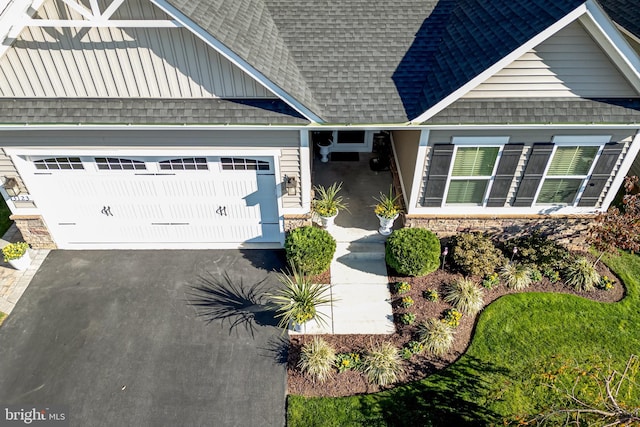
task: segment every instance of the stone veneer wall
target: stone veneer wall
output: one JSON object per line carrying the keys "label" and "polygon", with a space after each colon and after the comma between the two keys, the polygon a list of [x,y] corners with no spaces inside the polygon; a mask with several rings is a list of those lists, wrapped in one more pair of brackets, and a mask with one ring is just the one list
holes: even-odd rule
{"label": "stone veneer wall", "polygon": [[286,233],[296,228],[303,226],[308,226],[312,225],[312,218],[310,214],[304,214],[300,215],[284,215],[284,228]]}
{"label": "stone veneer wall", "polygon": [[49,231],[42,217],[38,215],[12,215],[10,219],[14,220],[17,227],[20,231],[25,241],[34,249],[56,249],[57,247],[49,232]]}
{"label": "stone veneer wall", "polygon": [[595,215],[546,216],[542,215],[502,217],[492,216],[427,216],[409,215],[404,218],[404,227],[419,227],[426,228],[437,234],[439,238],[449,237],[460,232],[483,232],[497,239],[503,239],[531,234],[536,231],[573,250],[585,250],[589,247],[586,241],[586,232]]}

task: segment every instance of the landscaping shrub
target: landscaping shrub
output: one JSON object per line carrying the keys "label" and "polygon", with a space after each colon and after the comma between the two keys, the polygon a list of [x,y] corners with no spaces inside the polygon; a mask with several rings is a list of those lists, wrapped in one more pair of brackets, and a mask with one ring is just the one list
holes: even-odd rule
{"label": "landscaping shrub", "polygon": [[462,233],[454,236],[452,250],[453,251],[452,258],[453,262],[459,271],[466,275],[487,276],[494,272],[501,265],[506,261],[502,253],[494,244],[490,238],[480,233]]}
{"label": "landscaping shrub", "polygon": [[446,324],[453,328],[458,328],[462,314],[461,312],[454,308],[450,308],[444,311],[442,321]]}
{"label": "landscaping shrub", "polygon": [[433,302],[437,302],[439,298],[438,292],[436,290],[432,289],[428,289],[422,292],[423,299],[424,298],[428,301]]}
{"label": "landscaping shrub", "polygon": [[280,318],[279,323],[279,327],[286,328],[290,325],[301,325],[315,318],[317,322],[326,325],[326,315],[316,310],[319,306],[330,303],[331,299],[329,296],[329,285],[312,283],[307,277],[298,272],[296,268],[292,266],[292,276],[288,275],[283,272],[278,275],[278,279],[283,286],[276,292],[270,295],[276,311],[275,318]]}
{"label": "landscaping shrub", "polygon": [[423,344],[417,341],[410,341],[402,348],[401,353],[402,358],[408,360],[415,354],[417,354],[421,353],[424,349],[424,348]]}
{"label": "landscaping shrub", "polygon": [[397,380],[397,376],[402,370],[400,356],[398,349],[388,342],[384,342],[373,346],[363,358],[362,369],[370,382],[382,386],[389,385]]}
{"label": "landscaping shrub", "polygon": [[328,270],[336,249],[336,241],[326,230],[311,226],[304,226],[292,230],[287,236],[285,242],[285,248],[287,260],[290,265],[297,267],[298,270],[305,274],[316,275]]}
{"label": "landscaping shrub", "polygon": [[463,278],[456,280],[445,287],[445,293],[443,300],[453,305],[459,311],[466,314],[474,314],[481,310],[484,304],[483,300],[484,290],[478,286],[472,281],[469,279]]}
{"label": "landscaping shrub", "polygon": [[575,259],[575,261],[569,264],[564,271],[565,283],[578,291],[593,291],[600,282],[601,279],[599,274],[591,262],[584,257],[580,256]]}
{"label": "landscaping shrub", "polygon": [[[560,270],[564,268],[571,258],[570,253],[567,249],[537,232],[530,235],[511,239],[502,245],[505,255],[524,264],[534,265],[541,270],[549,269]],[[514,247],[517,248],[517,254],[513,254]]]}
{"label": "landscaping shrub", "polygon": [[320,382],[324,382],[331,374],[333,369],[336,357],[334,349],[324,340],[316,336],[311,342],[307,343],[302,347],[300,359],[298,366],[305,373],[307,373]]}
{"label": "landscaping shrub", "polygon": [[503,267],[500,274],[507,287],[517,290],[521,290],[527,288],[532,283],[531,270],[529,266],[520,263],[508,262]]}
{"label": "landscaping shrub", "polygon": [[491,289],[496,286],[500,285],[500,279],[498,273],[494,272],[484,278],[482,282],[482,286],[487,289]]}
{"label": "landscaping shrub", "polygon": [[394,285],[395,292],[398,294],[403,294],[409,292],[411,288],[410,284],[406,282],[399,282]]}
{"label": "landscaping shrub", "polygon": [[448,351],[453,344],[454,340],[454,332],[453,328],[445,323],[434,318],[430,318],[423,322],[422,321],[418,327],[418,334],[420,342],[424,347],[425,350],[436,356],[442,356]]}
{"label": "landscaping shrub", "polygon": [[400,305],[405,308],[412,307],[410,306],[414,305],[414,301],[412,297],[408,296],[404,296],[401,300]]}
{"label": "landscaping shrub", "polygon": [[361,357],[359,353],[351,352],[353,353],[341,353],[337,355],[335,360],[335,364],[339,372],[341,373],[348,370],[356,370],[360,368],[361,364]]}
{"label": "landscaping shrub", "polygon": [[416,315],[413,313],[409,313],[411,312],[407,313],[403,313],[400,317],[401,322],[406,325],[410,325],[414,323],[416,319]]}
{"label": "landscaping shrub", "polygon": [[405,228],[394,231],[387,240],[386,249],[386,261],[388,265],[402,275],[413,276],[423,276],[438,269],[440,260],[440,242],[436,235],[431,231],[421,228]]}

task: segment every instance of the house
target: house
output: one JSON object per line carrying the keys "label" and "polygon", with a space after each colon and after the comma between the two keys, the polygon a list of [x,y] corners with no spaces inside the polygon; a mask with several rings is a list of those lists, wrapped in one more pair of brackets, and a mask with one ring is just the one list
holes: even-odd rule
{"label": "house", "polygon": [[505,232],[544,228],[571,242],[596,213],[608,208],[640,149],[640,5],[630,0],[349,0],[308,2],[287,0],[0,0],[0,175],[4,183],[2,192],[25,239],[34,246],[68,249],[137,248],[281,247],[285,230],[309,222],[314,137],[333,138],[333,151],[372,152],[374,137],[388,136],[406,211],[405,225],[428,227],[442,235],[466,228]]}

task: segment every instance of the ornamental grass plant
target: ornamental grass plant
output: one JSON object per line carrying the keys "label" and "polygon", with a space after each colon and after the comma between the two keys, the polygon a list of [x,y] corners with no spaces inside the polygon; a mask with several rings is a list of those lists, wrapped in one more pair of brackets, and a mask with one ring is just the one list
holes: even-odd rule
{"label": "ornamental grass plant", "polygon": [[446,286],[443,300],[453,305],[456,309],[465,314],[470,314],[472,315],[480,311],[484,305],[484,290],[468,278],[462,278],[454,281]]}
{"label": "ornamental grass plant", "polygon": [[594,266],[587,258],[580,256],[575,261],[568,264],[564,271],[564,275],[565,283],[578,291],[594,291],[601,280],[600,274],[596,270]]}
{"label": "ornamental grass plant", "polygon": [[386,386],[395,382],[398,376],[402,372],[401,357],[397,348],[387,341],[382,343],[374,345],[365,355],[362,362],[362,370],[365,374],[370,382],[382,386]]}
{"label": "ornamental grass plant", "polygon": [[420,323],[417,330],[420,343],[424,346],[424,350],[436,356],[442,356],[450,349],[453,344],[455,331],[451,326],[435,318],[430,318],[425,321]]}
{"label": "ornamental grass plant", "polygon": [[335,365],[336,357],[335,351],[328,343],[318,336],[314,336],[313,340],[303,345],[298,366],[302,372],[308,374],[315,380],[322,382],[326,381],[332,374]]}

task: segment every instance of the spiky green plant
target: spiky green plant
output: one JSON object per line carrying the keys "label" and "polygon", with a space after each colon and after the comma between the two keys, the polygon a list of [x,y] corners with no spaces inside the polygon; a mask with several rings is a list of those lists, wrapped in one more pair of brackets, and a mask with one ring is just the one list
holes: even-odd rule
{"label": "spiky green plant", "polygon": [[271,295],[272,302],[276,307],[276,318],[280,318],[279,323],[280,327],[285,328],[289,326],[301,325],[315,318],[318,323],[326,325],[326,314],[317,311],[317,307],[321,305],[330,303],[332,300],[327,294],[329,290],[329,285],[311,283],[307,277],[299,272],[295,267],[292,267],[292,275],[285,274],[284,272],[278,274],[278,279],[283,286],[277,293]]}
{"label": "spiky green plant", "polygon": [[474,314],[481,310],[484,305],[483,297],[484,295],[484,290],[468,278],[462,278],[456,280],[445,287],[445,291],[443,300],[453,305],[456,309],[465,314]]}
{"label": "spiky green plant", "polygon": [[386,386],[396,381],[398,376],[402,371],[400,354],[397,348],[387,341],[383,343],[374,345],[363,358],[362,365],[362,369],[370,382],[382,386]]}
{"label": "spiky green plant", "polygon": [[575,261],[568,264],[564,272],[565,282],[568,285],[579,291],[593,291],[600,282],[601,278],[599,274],[596,270],[593,264],[584,257],[577,257]]}
{"label": "spiky green plant", "polygon": [[420,343],[422,343],[426,351],[436,356],[443,356],[451,347],[453,345],[455,332],[453,328],[441,321],[434,318],[430,318],[425,321],[420,323],[417,330]]}
{"label": "spiky green plant", "polygon": [[320,186],[314,186],[315,196],[312,205],[314,212],[323,217],[331,217],[337,214],[339,210],[344,210],[348,211],[347,205],[342,196],[338,195],[342,187],[342,182],[338,183],[335,183],[328,187]]}
{"label": "spiky green plant", "polygon": [[298,366],[303,372],[308,374],[318,381],[323,383],[332,373],[335,365],[336,355],[335,350],[325,341],[322,338],[315,336],[312,341],[303,345]]}
{"label": "spiky green plant", "polygon": [[519,290],[525,289],[532,283],[531,270],[528,266],[518,263],[508,262],[501,269],[500,275],[506,286],[512,289]]}

